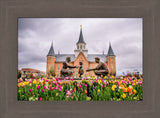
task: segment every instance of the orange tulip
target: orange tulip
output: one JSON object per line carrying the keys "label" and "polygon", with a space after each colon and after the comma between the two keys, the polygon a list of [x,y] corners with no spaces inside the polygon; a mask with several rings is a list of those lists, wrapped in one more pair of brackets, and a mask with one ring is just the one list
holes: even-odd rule
{"label": "orange tulip", "polygon": [[87,90],[85,88],[85,92],[87,95]]}
{"label": "orange tulip", "polygon": [[75,93],[76,92],[76,88],[74,88]]}
{"label": "orange tulip", "polygon": [[125,88],[123,88],[123,92],[127,92],[127,89]]}
{"label": "orange tulip", "polygon": [[128,86],[127,91],[132,94],[133,93],[131,88],[129,87]]}

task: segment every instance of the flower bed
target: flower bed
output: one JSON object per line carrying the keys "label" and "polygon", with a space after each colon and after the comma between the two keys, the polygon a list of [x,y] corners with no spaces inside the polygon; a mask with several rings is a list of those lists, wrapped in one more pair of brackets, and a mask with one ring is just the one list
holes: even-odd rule
{"label": "flower bed", "polygon": [[25,101],[43,101],[41,100],[48,101],[56,101],[60,100],[67,101],[114,101],[121,101],[126,100],[124,101],[135,100],[142,100],[143,98],[143,80],[142,78],[138,79],[134,77],[123,77],[125,78],[117,79],[113,78],[105,79],[90,79],[86,80],[84,79],[80,80],[68,79],[59,80],[58,78],[49,79],[45,78],[41,78],[33,79],[35,78],[29,79],[24,81],[21,79],[18,80],[18,100]]}

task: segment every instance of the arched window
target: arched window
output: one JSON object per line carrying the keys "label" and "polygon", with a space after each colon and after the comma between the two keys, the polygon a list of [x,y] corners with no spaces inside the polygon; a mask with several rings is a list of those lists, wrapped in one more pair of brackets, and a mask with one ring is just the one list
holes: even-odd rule
{"label": "arched window", "polygon": [[79,45],[77,45],[77,49],[79,49]]}
{"label": "arched window", "polygon": [[59,70],[59,64],[57,67],[57,70]]}
{"label": "arched window", "polygon": [[76,77],[77,79],[78,75],[76,72]]}
{"label": "arched window", "polygon": [[80,45],[80,49],[82,49],[82,45]]}
{"label": "arched window", "polygon": [[57,77],[59,77],[59,73],[57,73]]}

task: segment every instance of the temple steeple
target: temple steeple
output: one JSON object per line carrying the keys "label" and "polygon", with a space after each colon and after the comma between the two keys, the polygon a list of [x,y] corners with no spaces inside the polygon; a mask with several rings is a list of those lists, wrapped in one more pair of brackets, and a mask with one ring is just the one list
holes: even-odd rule
{"label": "temple steeple", "polygon": [[111,46],[111,44],[109,41],[109,48],[107,56],[107,61],[110,75],[111,74],[112,75],[116,75],[116,57]]}
{"label": "temple steeple", "polygon": [[54,48],[53,47],[53,41],[52,41],[50,49],[47,56],[55,56]]}
{"label": "temple steeple", "polygon": [[82,29],[82,25],[80,25],[80,33],[78,42],[76,43],[76,47],[78,47],[74,50],[75,54],[75,57],[77,57],[80,52],[84,52],[83,53],[87,58],[88,50],[86,48],[86,44],[83,37]]}
{"label": "temple steeple", "polygon": [[107,56],[115,56],[115,55],[111,46],[111,43],[109,41],[109,48]]}
{"label": "temple steeple", "polygon": [[77,43],[78,45],[78,43],[82,43],[86,44],[83,37],[82,29],[82,25],[80,25],[80,32],[79,39]]}

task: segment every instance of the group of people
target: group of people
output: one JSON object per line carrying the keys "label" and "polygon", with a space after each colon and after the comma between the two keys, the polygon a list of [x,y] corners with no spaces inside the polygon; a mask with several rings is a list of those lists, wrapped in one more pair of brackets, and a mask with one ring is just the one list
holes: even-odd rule
{"label": "group of people", "polygon": [[[74,72],[73,68],[78,68],[79,66],[79,72],[78,70],[79,76],[80,78],[84,73],[83,67],[83,63],[81,62],[78,63],[81,65],[77,66],[73,66],[68,63],[71,62],[71,58],[70,57],[66,57],[66,61],[64,63],[63,61],[63,66],[61,70],[61,77],[68,77],[72,76]],[[103,62],[101,62],[99,57],[97,57],[96,56],[95,61],[97,64],[97,66],[95,68],[91,69],[87,69],[86,72],[93,71],[95,72],[95,75],[104,77],[105,76],[109,73],[109,71],[107,65]]]}

